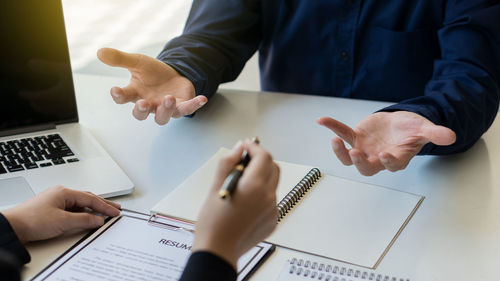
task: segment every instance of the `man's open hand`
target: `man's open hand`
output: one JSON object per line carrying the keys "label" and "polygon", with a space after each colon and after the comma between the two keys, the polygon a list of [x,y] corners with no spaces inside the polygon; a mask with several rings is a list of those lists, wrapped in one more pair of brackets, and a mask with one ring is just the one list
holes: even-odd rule
{"label": "man's open hand", "polygon": [[154,113],[156,123],[163,125],[167,124],[171,118],[178,118],[183,116],[192,114],[207,102],[207,98],[201,95],[195,96],[195,89],[192,83],[170,66],[154,58],[145,55],[137,54],[130,54],[115,49],[107,48],[103,48],[98,51],[97,55],[100,60],[106,64],[112,66],[126,68],[131,74],[130,84],[122,88],[114,86],[111,90],[111,94],[114,100],[118,104],[122,104],[130,102],[136,103],[132,113],[137,120],[145,120],[150,113]]}
{"label": "man's open hand", "polygon": [[[373,175],[384,169],[394,172],[406,168],[410,161],[422,148],[426,144],[431,142],[437,145],[445,146],[453,144],[456,139],[455,133],[448,128],[436,125],[420,115],[410,112],[398,111],[396,112],[380,112],[370,115],[353,128],[329,117],[322,117],[317,120],[318,124],[322,125],[330,129],[339,137],[332,138],[332,147],[335,154],[344,165],[355,165],[361,174],[368,176]],[[351,145],[350,149],[346,148],[344,141]]]}

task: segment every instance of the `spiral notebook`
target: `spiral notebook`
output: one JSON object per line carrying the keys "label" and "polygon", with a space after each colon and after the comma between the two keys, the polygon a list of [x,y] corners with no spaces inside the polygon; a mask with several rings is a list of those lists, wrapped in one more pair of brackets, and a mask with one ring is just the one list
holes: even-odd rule
{"label": "spiral notebook", "polygon": [[[279,222],[275,230],[266,241],[287,248],[319,256],[342,261],[369,268],[376,268],[423,201],[424,197],[387,188],[322,174],[318,168],[277,161],[281,172],[277,193],[279,213]],[[165,215],[191,221],[195,221],[212,184],[219,160],[230,152],[223,147],[214,156],[192,175],[151,209],[151,215]]]}
{"label": "spiral notebook", "polygon": [[339,262],[324,263],[315,261],[293,258],[286,262],[281,272],[277,281],[302,281],[307,280],[338,281],[356,281],[360,280],[387,281],[410,281],[410,278],[397,277],[386,273],[382,273],[364,268],[346,264]]}

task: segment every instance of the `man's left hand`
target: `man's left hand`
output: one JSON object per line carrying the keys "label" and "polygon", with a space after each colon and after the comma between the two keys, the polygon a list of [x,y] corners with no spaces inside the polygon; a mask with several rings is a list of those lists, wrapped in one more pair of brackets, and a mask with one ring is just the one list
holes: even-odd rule
{"label": "man's left hand", "polygon": [[[436,125],[427,119],[415,113],[403,111],[395,112],[380,112],[370,115],[353,128],[329,117],[323,117],[316,120],[319,124],[332,130],[339,137],[334,137],[331,142],[334,153],[344,165],[355,165],[361,174],[368,176],[373,175],[384,169],[394,172],[406,168],[412,158],[417,155],[424,145],[431,142],[437,145],[444,146],[453,144],[456,139],[455,133],[448,128]],[[344,141],[351,145],[350,149],[346,148]]]}

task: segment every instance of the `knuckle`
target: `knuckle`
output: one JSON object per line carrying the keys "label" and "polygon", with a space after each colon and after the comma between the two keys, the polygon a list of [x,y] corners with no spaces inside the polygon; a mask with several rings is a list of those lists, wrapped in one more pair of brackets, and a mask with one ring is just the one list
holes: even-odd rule
{"label": "knuckle", "polygon": [[394,167],[386,167],[387,170],[391,172],[395,172],[399,170],[398,169]]}
{"label": "knuckle", "polygon": [[71,190],[61,185],[59,185],[55,187],[54,186],[54,190],[60,194],[64,196],[68,194]]}
{"label": "knuckle", "polygon": [[268,192],[267,197],[267,199],[266,197],[268,203],[271,207],[275,207],[276,205],[276,200],[277,202],[276,198],[277,200],[276,193],[274,192]]}
{"label": "knuckle", "polygon": [[369,171],[362,169],[358,169],[359,172],[364,176],[370,176],[374,174],[370,171]]}
{"label": "knuckle", "polygon": [[230,161],[230,157],[228,156],[226,156],[222,158],[219,161],[219,166],[224,166],[228,165]]}
{"label": "knuckle", "polygon": [[146,55],[142,54],[136,54],[136,57],[137,59],[134,66],[132,67],[139,67],[141,63],[142,62],[148,58]]}
{"label": "knuckle", "polygon": [[94,215],[89,215],[91,214],[87,215],[86,216],[86,223],[88,226],[92,226],[95,225],[96,220],[95,219],[93,216]]}
{"label": "knuckle", "polygon": [[62,185],[58,185],[56,186],[55,186],[51,189],[58,190],[62,190],[67,189]]}
{"label": "knuckle", "polygon": [[387,169],[391,172],[395,172],[402,169],[402,165],[390,165],[392,166],[388,166]]}
{"label": "knuckle", "polygon": [[262,157],[265,162],[272,162],[273,160],[272,156],[269,152],[265,151],[264,153],[263,151]]}
{"label": "knuckle", "polygon": [[275,173],[279,176],[281,174],[281,170],[280,166],[273,162],[274,170],[275,168]]}

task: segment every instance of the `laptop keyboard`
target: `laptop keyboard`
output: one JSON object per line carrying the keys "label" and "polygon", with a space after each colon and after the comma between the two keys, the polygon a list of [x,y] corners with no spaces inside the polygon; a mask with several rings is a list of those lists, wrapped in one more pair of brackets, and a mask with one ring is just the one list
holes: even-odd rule
{"label": "laptop keyboard", "polygon": [[0,174],[34,169],[75,162],[78,162],[79,160],[64,141],[59,134],[52,134],[6,141],[0,141]]}

